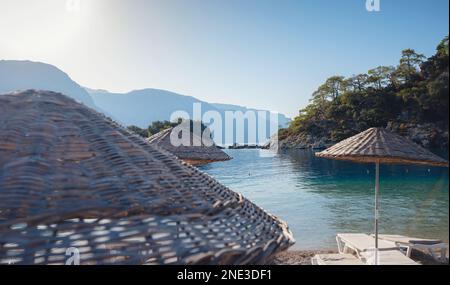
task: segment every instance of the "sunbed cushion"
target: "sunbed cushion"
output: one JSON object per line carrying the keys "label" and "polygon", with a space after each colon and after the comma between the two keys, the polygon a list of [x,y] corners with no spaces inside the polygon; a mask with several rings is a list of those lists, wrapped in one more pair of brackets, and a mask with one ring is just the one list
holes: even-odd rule
{"label": "sunbed cushion", "polygon": [[[375,248],[375,241],[374,237],[366,234],[360,233],[346,233],[342,234],[337,234],[338,237],[349,246],[359,251],[364,251],[369,250]],[[378,248],[386,250],[387,249],[396,249],[397,247],[395,243],[390,241],[379,239],[378,242]]]}

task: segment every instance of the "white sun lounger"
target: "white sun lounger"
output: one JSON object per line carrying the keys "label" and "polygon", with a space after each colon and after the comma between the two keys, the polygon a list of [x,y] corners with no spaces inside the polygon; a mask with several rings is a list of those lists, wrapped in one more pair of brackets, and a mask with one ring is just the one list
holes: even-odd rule
{"label": "white sun lounger", "polygon": [[[360,253],[370,250],[374,250],[375,246],[375,239],[371,236],[366,234],[360,233],[344,233],[340,234],[337,234],[336,239],[338,247],[339,253],[347,253],[351,250],[355,252],[360,259],[361,257]],[[380,239],[378,241],[378,250],[398,250],[398,246],[393,242]]]}
{"label": "white sun lounger", "polygon": [[363,262],[353,255],[349,254],[316,254],[311,260],[312,265],[365,265],[364,262]]}
{"label": "white sun lounger", "polygon": [[377,257],[377,262],[375,262],[375,254],[374,250],[369,250],[360,253],[362,259],[366,264],[389,265],[420,265],[408,257],[398,250],[379,250]]}
{"label": "white sun lounger", "polygon": [[[436,239],[429,239],[410,237],[399,235],[392,235],[380,234],[379,237],[380,239],[388,241],[393,242],[399,247],[403,247],[406,248],[406,256],[410,257],[412,249],[416,249],[421,250],[428,251],[432,257],[436,260],[441,262],[446,261],[446,255],[448,246],[440,240]],[[437,250],[440,254],[439,258],[436,254]]]}
{"label": "white sun lounger", "polygon": [[358,258],[367,264],[390,265],[419,265],[401,252],[395,242],[379,239],[378,244],[377,262],[375,262],[375,238],[369,235],[361,233],[347,233],[345,234],[337,234],[336,238],[338,246],[339,252],[343,254],[347,253],[351,250],[355,252]]}

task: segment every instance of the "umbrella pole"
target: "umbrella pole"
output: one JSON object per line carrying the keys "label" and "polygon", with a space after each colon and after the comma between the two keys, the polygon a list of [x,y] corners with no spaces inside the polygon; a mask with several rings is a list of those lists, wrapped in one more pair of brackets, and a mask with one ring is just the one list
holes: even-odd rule
{"label": "umbrella pole", "polygon": [[378,228],[379,208],[379,170],[380,164],[379,159],[377,162],[376,160],[375,187],[375,263],[377,266],[378,262]]}

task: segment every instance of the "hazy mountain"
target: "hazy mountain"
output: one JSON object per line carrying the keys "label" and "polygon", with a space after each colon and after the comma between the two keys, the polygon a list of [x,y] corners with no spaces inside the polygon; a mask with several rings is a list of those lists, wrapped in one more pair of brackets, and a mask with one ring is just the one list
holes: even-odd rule
{"label": "hazy mountain", "polygon": [[[71,79],[67,74],[54,66],[48,64],[28,61],[0,60],[0,94],[8,93],[13,91],[29,89],[36,89],[53,91],[62,93],[111,117],[125,126],[134,125],[144,129],[154,121],[161,120],[169,120],[172,113],[176,111],[184,111],[193,120],[193,103],[200,103],[202,116],[208,111],[217,111],[222,117],[222,125],[223,129],[222,140],[215,139],[217,144],[248,143],[263,143],[263,141],[250,141],[248,137],[249,129],[245,128],[244,138],[234,139],[225,137],[226,131],[234,128],[229,126],[225,130],[225,111],[256,111],[255,109],[234,105],[208,103],[191,96],[187,96],[168,91],[157,89],[149,89],[137,90],[127,93],[113,93],[103,90],[90,89],[82,87]],[[266,134],[264,139],[268,139],[273,132],[269,132],[271,123],[273,129],[278,129],[268,120],[270,112],[266,111],[266,119],[260,121],[266,125]],[[285,127],[289,119],[280,113],[278,125]],[[235,137],[236,132],[232,132]]]}
{"label": "hazy mountain", "polygon": [[90,107],[94,107],[94,102],[84,88],[79,85],[75,82],[65,73],[54,66],[47,64],[38,62],[10,60],[0,60],[0,94],[8,93],[13,91],[31,89],[36,89],[53,91],[62,93]]}
{"label": "hazy mountain", "polygon": [[160,120],[169,120],[172,113],[176,111],[186,111],[191,118],[193,118],[193,103],[200,103],[202,113],[212,110],[216,111],[220,111],[209,103],[201,101],[193,97],[182,95],[168,91],[157,89],[149,89],[137,90],[126,93],[111,93],[104,90],[95,90],[86,88],[97,106],[106,111],[114,118],[118,120],[125,125],[134,125],[143,128],[148,127],[153,121]]}
{"label": "hazy mountain", "polygon": [[[262,111],[266,113],[266,118],[269,118],[270,114],[269,116],[270,111],[268,110],[260,110],[237,105],[228,104],[216,103],[211,103],[211,105],[223,111],[240,111],[244,113],[248,111],[253,111],[258,112]],[[289,123],[291,120],[288,118],[283,114],[279,113],[278,116],[278,125],[284,128],[288,127]]]}
{"label": "hazy mountain", "polygon": [[262,143],[272,135],[274,131],[270,132],[270,126],[273,130],[277,130],[279,126],[286,127],[290,120],[280,113],[278,125],[271,125],[269,111],[262,110],[267,114],[265,118],[259,118],[262,123],[266,126],[266,134],[263,141],[258,140],[253,141],[248,138],[249,129],[245,126],[244,135],[245,136],[237,139],[226,137],[226,133],[227,129],[232,132],[234,137],[236,137],[236,132],[232,130],[233,126],[225,126],[225,111],[241,111],[245,114],[246,111],[257,111],[257,110],[235,105],[219,104],[213,104],[199,100],[190,96],[181,95],[176,93],[158,89],[148,89],[138,90],[127,93],[113,93],[103,90],[95,90],[86,88],[92,97],[96,105],[109,113],[111,117],[128,126],[133,125],[143,128],[148,127],[153,121],[160,120],[170,120],[170,115],[176,111],[185,111],[192,120],[193,116],[193,103],[200,103],[202,116],[208,111],[216,111],[221,115],[223,131],[221,140],[219,140],[217,135],[213,135],[217,144],[232,144],[236,142],[241,144],[246,143]]}

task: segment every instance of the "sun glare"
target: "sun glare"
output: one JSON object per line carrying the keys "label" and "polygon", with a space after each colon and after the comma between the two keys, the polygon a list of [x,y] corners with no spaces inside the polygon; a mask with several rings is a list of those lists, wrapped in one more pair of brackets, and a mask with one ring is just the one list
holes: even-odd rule
{"label": "sun glare", "polygon": [[[71,0],[69,1],[19,1],[20,5],[16,5],[0,10],[0,29],[2,36],[0,43],[4,40],[8,38],[8,44],[2,44],[3,48],[7,47],[7,51],[2,51],[7,55],[20,53],[29,58],[31,53],[34,57],[38,57],[56,52],[62,50],[73,42],[81,33],[84,33],[89,26],[89,19],[92,14],[94,1]],[[22,14],[20,21],[11,15]],[[12,22],[14,29],[9,28]]]}

